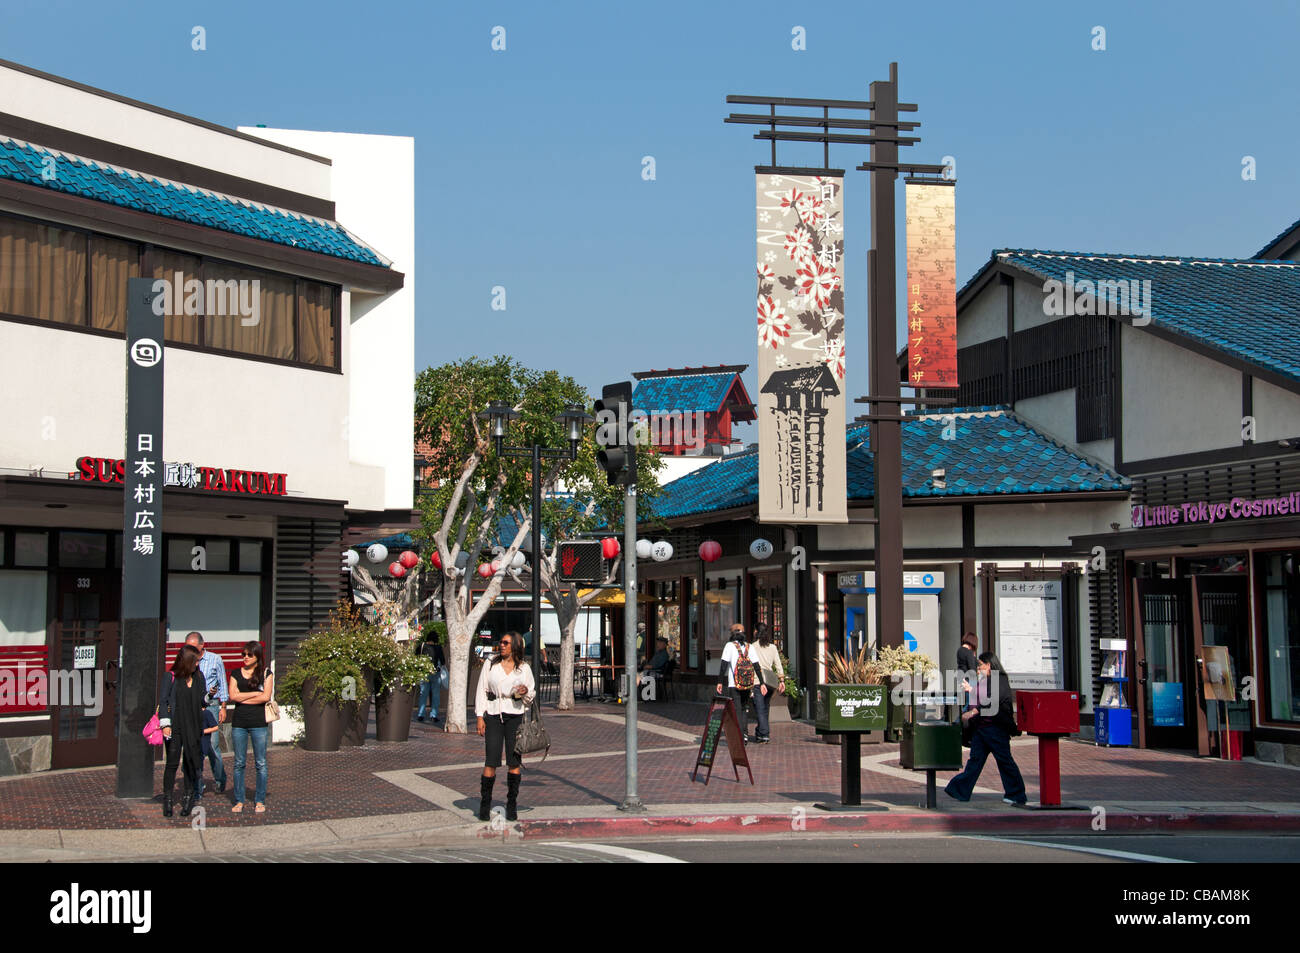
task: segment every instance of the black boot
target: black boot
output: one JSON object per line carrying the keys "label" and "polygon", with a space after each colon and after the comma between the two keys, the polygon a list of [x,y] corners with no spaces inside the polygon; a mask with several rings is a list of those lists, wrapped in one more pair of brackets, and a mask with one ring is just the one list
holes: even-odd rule
{"label": "black boot", "polygon": [[183,818],[191,816],[194,797],[193,793],[187,792],[183,797],[181,801],[181,807],[180,814]]}
{"label": "black boot", "polygon": [[172,796],[170,792],[168,792],[163,794],[162,805],[162,812],[164,817],[172,818],[174,814]]}
{"label": "black boot", "polygon": [[482,821],[486,821],[490,820],[490,813],[492,793],[495,781],[495,777],[487,777],[485,776],[480,778],[480,789],[481,797],[478,815],[478,819]]}
{"label": "black boot", "polygon": [[521,776],[520,774],[508,774],[507,778],[508,786],[506,810],[506,821],[513,821],[517,820],[517,799]]}

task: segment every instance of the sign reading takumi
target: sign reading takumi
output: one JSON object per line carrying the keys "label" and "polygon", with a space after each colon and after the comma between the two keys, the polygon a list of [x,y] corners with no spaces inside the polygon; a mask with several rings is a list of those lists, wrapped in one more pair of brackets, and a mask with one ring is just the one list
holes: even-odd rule
{"label": "sign reading takumi", "polygon": [[[258,495],[286,495],[287,474],[200,466],[189,463],[165,463],[161,465],[161,486]],[[76,477],[84,482],[124,483],[126,460],[84,456],[77,460]]]}
{"label": "sign reading takumi", "polygon": [[906,184],[907,288],[907,348],[908,382],[915,387],[958,387],[956,327],[955,187],[950,184]]}
{"label": "sign reading takumi", "polygon": [[761,173],[757,177],[757,305],[759,409],[759,522],[847,523],[845,408],[845,326],[842,260],[844,247],[842,178]]}

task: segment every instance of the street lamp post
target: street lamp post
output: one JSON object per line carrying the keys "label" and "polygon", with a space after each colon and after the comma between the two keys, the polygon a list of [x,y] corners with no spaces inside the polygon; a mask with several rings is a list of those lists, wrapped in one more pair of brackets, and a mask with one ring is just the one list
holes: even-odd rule
{"label": "street lamp post", "polygon": [[521,416],[507,402],[493,401],[478,416],[488,422],[496,454],[500,457],[529,458],[531,463],[531,616],[532,638],[529,663],[535,675],[540,672],[539,661],[541,635],[541,590],[540,575],[541,553],[541,464],[544,459],[575,459],[585,425],[593,419],[578,404],[567,404],[564,411],[552,419],[565,427],[568,444],[568,449],[549,449],[535,443],[527,447],[512,447],[503,445],[509,422]]}

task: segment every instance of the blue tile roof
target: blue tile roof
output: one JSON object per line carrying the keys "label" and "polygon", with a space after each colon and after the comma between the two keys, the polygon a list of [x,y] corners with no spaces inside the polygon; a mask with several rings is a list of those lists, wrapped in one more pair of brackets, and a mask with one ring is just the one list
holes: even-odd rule
{"label": "blue tile roof", "polygon": [[1204,259],[1169,257],[1102,255],[1017,249],[995,250],[994,259],[1041,278],[1065,281],[1069,271],[1076,280],[1150,280],[1151,325],[1169,330],[1235,358],[1300,382],[1300,264],[1273,260]]}
{"label": "blue tile roof", "polygon": [[[903,497],[963,497],[996,495],[1127,490],[1130,484],[1124,477],[1063,447],[1010,412],[1000,408],[952,409],[955,439],[943,439],[947,413],[909,417],[902,427]],[[663,493],[654,503],[655,514],[663,520],[758,504],[758,449],[728,456],[664,485]],[[865,423],[848,428],[847,484],[849,500],[871,501],[874,491],[873,459],[869,447],[869,427]],[[930,476],[933,469],[946,469],[944,490],[932,487]]]}
{"label": "blue tile roof", "polygon": [[[0,136],[0,178],[76,195],[180,221],[367,264],[388,267],[389,263],[336,222],[311,217],[127,170]],[[53,165],[45,161],[52,156]]]}
{"label": "blue tile roof", "polygon": [[647,412],[660,411],[674,411],[711,413],[719,410],[737,375],[733,372],[723,373],[678,375],[647,378],[639,381],[633,393],[633,407]]}
{"label": "blue tile roof", "polygon": [[1258,259],[1267,257],[1270,259],[1274,258],[1275,246],[1298,228],[1300,228],[1300,220],[1289,225],[1281,232],[1271,240],[1252,257]]}

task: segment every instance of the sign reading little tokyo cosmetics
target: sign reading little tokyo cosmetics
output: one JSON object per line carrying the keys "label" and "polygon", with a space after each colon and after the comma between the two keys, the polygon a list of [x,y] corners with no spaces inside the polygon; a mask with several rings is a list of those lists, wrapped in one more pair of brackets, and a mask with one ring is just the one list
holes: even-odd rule
{"label": "sign reading little tokyo cosmetics", "polygon": [[[268,496],[287,495],[286,483],[288,474],[202,466],[187,463],[169,463],[163,462],[163,486]],[[110,483],[120,484],[124,482],[126,460],[87,456],[83,456],[77,460],[77,478],[87,482]]]}
{"label": "sign reading little tokyo cosmetics", "polygon": [[1284,495],[1251,499],[1236,497],[1226,502],[1197,501],[1150,506],[1142,505],[1133,507],[1131,513],[1131,525],[1135,528],[1144,528],[1190,524],[1206,524],[1267,516],[1279,516],[1300,515],[1300,493],[1290,493]]}

